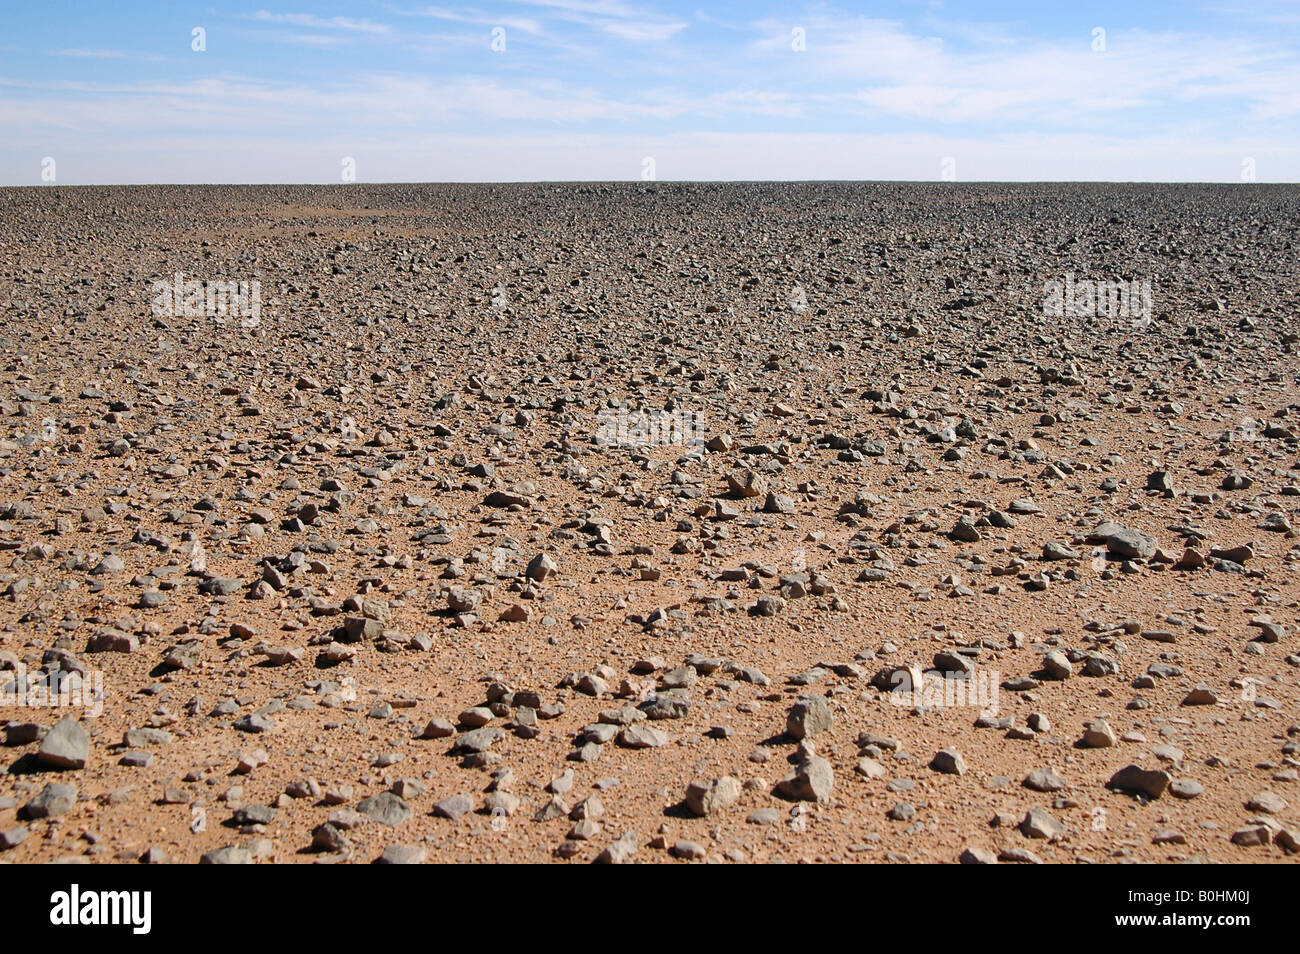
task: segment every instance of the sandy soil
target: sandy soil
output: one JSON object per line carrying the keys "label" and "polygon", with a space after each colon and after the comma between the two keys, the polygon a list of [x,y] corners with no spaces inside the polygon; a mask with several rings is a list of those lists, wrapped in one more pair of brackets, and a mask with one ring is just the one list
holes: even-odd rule
{"label": "sandy soil", "polygon": [[[408,861],[1281,862],[1298,858],[1297,472],[1300,189],[1268,186],[684,185],[0,189],[0,593],[0,861],[336,862]],[[166,308],[177,273],[192,282],[257,282],[257,315]],[[41,680],[81,672],[103,697],[40,705]],[[1129,311],[1087,305],[1087,282],[1126,282]]]}

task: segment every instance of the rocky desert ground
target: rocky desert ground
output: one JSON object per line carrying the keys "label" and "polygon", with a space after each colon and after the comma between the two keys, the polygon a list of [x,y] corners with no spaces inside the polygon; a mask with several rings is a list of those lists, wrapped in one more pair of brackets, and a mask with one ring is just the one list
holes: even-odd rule
{"label": "rocky desert ground", "polygon": [[632,183],[446,186],[21,188],[0,190],[0,728],[0,862],[372,863],[376,862],[1288,862],[1300,857],[1300,648],[1297,637],[1300,495],[1300,188],[1277,186]]}

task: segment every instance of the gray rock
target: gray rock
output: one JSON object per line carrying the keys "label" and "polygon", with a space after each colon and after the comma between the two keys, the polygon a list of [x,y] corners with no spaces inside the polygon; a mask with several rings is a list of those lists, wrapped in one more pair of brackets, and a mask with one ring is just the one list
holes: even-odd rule
{"label": "gray rock", "polygon": [[1114,732],[1105,720],[1099,719],[1087,724],[1081,742],[1084,747],[1091,748],[1100,748],[1113,747],[1118,742]]}
{"label": "gray rock", "polygon": [[456,729],[448,720],[435,717],[428,722],[421,734],[421,738],[426,739],[436,739],[454,736],[456,733]]}
{"label": "gray rock", "polygon": [[[1104,541],[1110,553],[1122,559],[1146,560],[1154,556],[1159,546],[1158,539],[1152,535],[1120,526],[1116,526],[1105,537]],[[1100,527],[1096,533],[1102,532]]]}
{"label": "gray rock", "polygon": [[1064,680],[1073,675],[1073,666],[1066,655],[1058,650],[1053,650],[1044,655],[1042,668],[1051,679]]}
{"label": "gray rock", "polygon": [[39,746],[37,757],[40,764],[59,769],[80,769],[85,767],[90,751],[90,740],[88,734],[77,720],[69,716],[65,716],[48,731]]}
{"label": "gray rock", "polygon": [[122,572],[125,568],[125,564],[121,557],[115,554],[107,554],[91,571],[91,575],[109,575]]}
{"label": "gray rock", "polygon": [[144,727],[126,730],[123,735],[123,744],[133,748],[141,748],[151,746],[167,745],[172,742],[173,738],[171,734],[165,730],[151,727]]}
{"label": "gray rock", "polygon": [[375,863],[390,865],[416,865],[424,863],[427,853],[424,846],[416,845],[394,844],[386,847]]}
{"label": "gray rock", "polygon": [[135,635],[112,628],[104,628],[93,634],[87,642],[86,653],[111,652],[130,653],[137,651],[139,647],[139,639]]}
{"label": "gray rock", "polygon": [[606,864],[621,864],[629,861],[638,849],[639,837],[634,833],[629,832],[622,835],[602,852],[597,859],[597,863]]}
{"label": "gray rock", "polygon": [[12,849],[25,841],[28,837],[30,832],[27,826],[19,825],[7,830],[0,831],[0,851]]}
{"label": "gray rock", "polygon": [[955,749],[942,749],[937,752],[930,763],[930,767],[937,772],[944,774],[963,775],[967,770],[967,766],[960,754]]}
{"label": "gray rock", "polygon": [[685,801],[686,805],[693,814],[702,817],[724,810],[739,799],[742,792],[741,783],[731,775],[709,780],[696,779],[687,786]]}
{"label": "gray rock", "polygon": [[1265,790],[1257,793],[1245,803],[1248,810],[1272,815],[1280,814],[1286,810],[1288,803],[1283,797],[1273,792]]}
{"label": "gray rock", "polygon": [[1035,808],[1029,810],[1020,825],[1020,829],[1026,837],[1054,841],[1061,837],[1066,831],[1065,826],[1044,810]]}
{"label": "gray rock", "polygon": [[1204,684],[1199,684],[1185,696],[1181,703],[1184,706],[1214,705],[1219,701],[1217,695],[1212,688]]}
{"label": "gray rock", "polygon": [[625,727],[619,734],[618,743],[624,747],[637,749],[661,747],[670,741],[670,737],[667,733],[649,726],[637,724]]}
{"label": "gray rock", "polygon": [[707,850],[697,842],[685,840],[679,840],[674,843],[670,850],[672,856],[685,860],[701,860],[707,856]]}
{"label": "gray rock", "polygon": [[508,817],[513,816],[521,805],[521,799],[511,793],[502,791],[493,791],[486,796],[483,809],[486,814],[496,817]]}
{"label": "gray rock", "polygon": [[242,585],[242,579],[213,577],[206,580],[199,586],[200,592],[211,595],[230,595],[238,592]]}
{"label": "gray rock", "polygon": [[1015,846],[1001,850],[998,855],[998,860],[1001,862],[1016,863],[1040,864],[1044,862],[1036,854],[1026,848]]}
{"label": "gray rock", "polygon": [[832,767],[827,759],[810,753],[787,775],[779,781],[775,787],[775,793],[790,800],[807,801],[825,801],[829,796],[834,784],[834,775]]}
{"label": "gray rock", "polygon": [[67,783],[52,783],[46,785],[39,794],[30,800],[23,808],[24,817],[29,819],[52,818],[66,813],[73,808],[77,800],[77,786]]}
{"label": "gray rock", "polygon": [[529,563],[526,570],[526,578],[542,583],[558,571],[558,565],[547,553],[538,553]]}
{"label": "gray rock", "polygon": [[358,812],[374,821],[390,826],[399,825],[411,817],[412,811],[404,800],[392,792],[382,792],[362,800],[357,805]]}
{"label": "gray rock", "polygon": [[313,831],[311,847],[315,850],[333,853],[340,853],[349,851],[352,846],[351,842],[340,828],[332,822],[327,822],[318,826]]}
{"label": "gray rock", "polygon": [[259,804],[249,804],[236,810],[233,817],[236,824],[241,826],[258,825],[266,825],[271,823],[277,815],[277,810],[268,806]]}
{"label": "gray rock", "polygon": [[257,734],[267,732],[273,729],[276,723],[263,713],[254,712],[247,714],[236,720],[233,726],[238,731]]}
{"label": "gray rock", "polygon": [[654,720],[679,719],[687,716],[691,704],[690,699],[682,695],[657,694],[648,699],[639,706],[649,719]]}
{"label": "gray rock", "polygon": [[167,667],[187,671],[196,669],[199,665],[202,651],[202,643],[197,640],[188,640],[177,644],[168,651],[164,657],[162,664]]}
{"label": "gray rock", "polygon": [[1197,797],[1203,793],[1203,786],[1197,781],[1190,779],[1178,779],[1171,782],[1169,786],[1169,793],[1179,799],[1189,800]]}
{"label": "gray rock", "polygon": [[474,801],[472,797],[463,793],[450,796],[439,801],[433,806],[433,812],[436,816],[445,818],[455,821],[474,810]]}
{"label": "gray rock", "polygon": [[235,846],[226,846],[206,853],[200,859],[200,864],[217,865],[230,865],[237,864],[242,865],[254,863],[252,853],[246,848]]}
{"label": "gray rock", "polygon": [[502,728],[495,726],[487,726],[462,733],[453,740],[452,752],[458,752],[476,754],[485,752],[491,747],[505,737],[505,733]]}
{"label": "gray rock", "polygon": [[1116,675],[1119,670],[1119,664],[1117,660],[1102,653],[1090,652],[1084,659],[1084,675],[1092,677],[1102,677]]}
{"label": "gray rock", "polygon": [[1169,786],[1171,779],[1169,773],[1159,770],[1147,770],[1135,765],[1128,765],[1115,773],[1107,783],[1107,787],[1130,792],[1144,794],[1153,799],[1159,798]]}
{"label": "gray rock", "polygon": [[1269,844],[1272,839],[1272,832],[1268,826],[1261,824],[1249,824],[1234,831],[1230,839],[1232,843],[1241,847],[1252,847]]}
{"label": "gray rock", "polygon": [[1034,791],[1043,792],[1053,792],[1063,790],[1067,783],[1049,767],[1034,769],[1021,781],[1024,787]]}
{"label": "gray rock", "polygon": [[448,590],[447,599],[448,608],[457,613],[474,612],[482,602],[483,596],[480,591],[468,588],[453,587]]}
{"label": "gray rock", "polygon": [[821,696],[802,696],[792,707],[787,715],[786,734],[793,738],[801,740],[830,729],[834,721],[832,712],[826,699]]}
{"label": "gray rock", "polygon": [[886,813],[887,817],[895,821],[911,821],[916,815],[916,808],[913,804],[905,802],[898,802]]}

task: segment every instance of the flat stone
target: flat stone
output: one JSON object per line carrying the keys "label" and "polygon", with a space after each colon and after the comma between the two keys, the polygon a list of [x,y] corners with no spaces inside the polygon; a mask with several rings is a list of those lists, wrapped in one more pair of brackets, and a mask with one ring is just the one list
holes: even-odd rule
{"label": "flat stone", "polygon": [[390,826],[399,825],[411,817],[412,812],[405,800],[390,792],[382,792],[362,800],[357,805],[357,811],[371,820]]}
{"label": "flat stone", "polygon": [[417,845],[395,844],[385,848],[375,863],[389,865],[414,865],[423,864],[428,853],[424,846]]}
{"label": "flat stone", "polygon": [[1034,791],[1043,792],[1056,792],[1064,789],[1068,783],[1050,767],[1036,769],[1027,774],[1022,783],[1024,787]]}
{"label": "flat stone", "polygon": [[635,749],[654,748],[667,745],[671,738],[667,733],[649,726],[640,724],[624,727],[618,735],[618,743],[625,747]]}
{"label": "flat stone", "polygon": [[445,818],[455,821],[474,810],[474,799],[466,794],[456,794],[443,799],[434,804],[433,811],[436,816]]}

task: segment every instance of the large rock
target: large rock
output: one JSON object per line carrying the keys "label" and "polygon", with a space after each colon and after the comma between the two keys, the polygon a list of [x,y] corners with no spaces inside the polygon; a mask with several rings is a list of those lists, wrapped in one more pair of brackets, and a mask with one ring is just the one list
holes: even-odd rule
{"label": "large rock", "polygon": [[543,582],[558,571],[558,565],[547,553],[538,553],[529,563],[526,570],[526,575],[529,579],[539,582]]}
{"label": "large rock", "polygon": [[929,765],[934,771],[945,774],[963,775],[967,770],[967,766],[959,752],[954,749],[942,749],[937,752]]}
{"label": "large rock", "polygon": [[1111,554],[1122,559],[1146,560],[1154,556],[1159,546],[1157,538],[1148,534],[1129,528],[1117,523],[1107,521],[1099,525],[1089,536],[1089,542],[1104,543]]}
{"label": "large rock", "polygon": [[1029,810],[1021,823],[1020,828],[1023,834],[1027,837],[1053,841],[1059,839],[1066,831],[1065,826],[1047,812],[1041,809],[1035,808]]}
{"label": "large rock", "polygon": [[66,783],[53,783],[45,786],[40,793],[27,803],[23,811],[24,816],[29,819],[52,818],[66,813],[72,809],[77,799],[77,789],[75,785]]}
{"label": "large rock", "polygon": [[820,696],[804,696],[799,699],[790,710],[787,717],[786,734],[795,739],[801,740],[830,729],[833,723],[833,715],[827,700]]}
{"label": "large rock", "polygon": [[382,792],[363,800],[357,804],[357,811],[374,821],[391,826],[396,826],[407,820],[412,814],[411,809],[403,799],[391,792]]}
{"label": "large rock", "polygon": [[1144,794],[1153,799],[1159,798],[1170,784],[1171,776],[1166,772],[1159,770],[1148,770],[1131,764],[1116,772],[1107,783],[1107,787],[1127,792]]}
{"label": "large rock", "polygon": [[89,735],[79,722],[71,717],[64,717],[50,729],[41,742],[37,755],[40,764],[59,769],[83,769],[89,757],[90,749]]}
{"label": "large rock", "polygon": [[737,801],[742,791],[740,782],[732,776],[724,776],[711,780],[694,780],[687,787],[685,801],[688,808],[693,814],[703,817],[725,809]]}
{"label": "large rock", "polygon": [[749,498],[761,496],[767,493],[768,487],[766,479],[751,469],[745,469],[739,471],[731,472],[726,475],[729,494],[734,497]]}
{"label": "large rock", "polygon": [[484,752],[504,737],[504,732],[500,727],[492,726],[485,726],[462,733],[454,739],[452,751],[474,754]]}
{"label": "large rock", "polygon": [[87,653],[110,652],[130,653],[139,649],[139,639],[133,634],[128,633],[110,627],[99,630],[89,638],[86,649]]}
{"label": "large rock", "polygon": [[825,801],[829,796],[834,784],[834,772],[828,760],[815,754],[809,753],[798,764],[793,771],[779,781],[775,788],[777,794],[788,799],[800,801]]}

